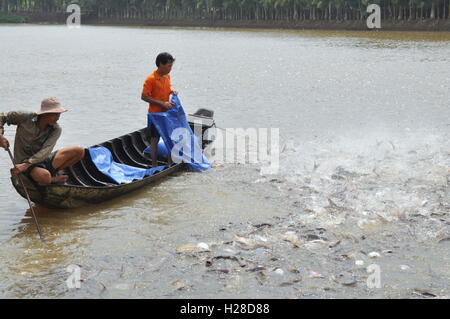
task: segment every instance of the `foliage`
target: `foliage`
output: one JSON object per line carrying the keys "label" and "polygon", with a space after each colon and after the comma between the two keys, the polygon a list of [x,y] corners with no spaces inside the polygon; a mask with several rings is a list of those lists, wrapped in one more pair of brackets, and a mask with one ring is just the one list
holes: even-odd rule
{"label": "foliage", "polygon": [[124,18],[128,19],[141,18],[176,18],[183,19],[212,18],[236,20],[252,20],[256,19],[273,20],[354,20],[361,19],[367,15],[366,9],[369,4],[377,4],[381,5],[382,18],[399,20],[408,19],[448,19],[450,10],[450,0],[0,0],[2,11],[9,12],[35,11],[40,12],[64,12],[66,7],[72,3],[78,3],[81,7],[83,12],[88,12],[101,17]]}

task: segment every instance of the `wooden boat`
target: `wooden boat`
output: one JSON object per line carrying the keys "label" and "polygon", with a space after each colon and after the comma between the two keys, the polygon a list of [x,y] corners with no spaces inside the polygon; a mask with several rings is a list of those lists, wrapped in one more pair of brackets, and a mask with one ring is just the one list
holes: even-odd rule
{"label": "wooden boat", "polygon": [[[109,177],[100,172],[92,161],[89,152],[86,150],[84,159],[65,170],[65,174],[70,178],[65,185],[53,184],[43,187],[38,187],[22,174],[23,179],[31,199],[35,203],[54,208],[71,208],[98,203],[126,194],[162,179],[173,173],[186,167],[184,163],[176,164],[170,167],[166,167],[163,171],[132,182],[127,184],[117,184]],[[151,168],[151,158],[143,152],[149,144],[147,129],[145,128],[140,130],[124,135],[94,146],[102,146],[107,148],[111,151],[114,161],[135,167],[146,168]],[[204,132],[215,125],[213,118],[213,112],[205,109],[200,109],[194,114],[188,115],[188,122],[194,132]],[[21,196],[26,198],[25,193],[17,177],[12,175],[11,180],[14,187]],[[203,149],[213,140],[202,140]],[[166,162],[158,160],[161,166]]]}

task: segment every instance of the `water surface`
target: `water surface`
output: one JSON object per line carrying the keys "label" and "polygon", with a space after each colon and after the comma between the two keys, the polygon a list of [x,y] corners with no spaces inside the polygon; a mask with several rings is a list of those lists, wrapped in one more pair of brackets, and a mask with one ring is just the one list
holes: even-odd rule
{"label": "water surface", "polygon": [[[16,194],[9,181],[9,159],[4,151],[0,163],[0,297],[182,297],[293,297],[294,292],[278,288],[267,290],[250,281],[230,291],[222,288],[237,277],[226,277],[219,281],[201,278],[202,269],[192,268],[187,260],[178,258],[177,249],[182,245],[219,239],[219,229],[228,225],[256,224],[292,214],[307,227],[321,227],[348,238],[372,234],[382,241],[384,231],[398,232],[401,241],[412,240],[410,250],[402,250],[397,261],[412,264],[418,255],[425,261],[414,267],[415,275],[405,275],[398,284],[391,273],[391,285],[378,296],[405,297],[410,289],[430,285],[444,286],[440,294],[449,295],[449,254],[439,242],[449,236],[450,102],[450,33],[305,31],[102,27],[84,26],[79,30],[62,26],[4,25],[0,27],[0,111],[19,110],[38,110],[41,99],[56,95],[70,111],[62,116],[63,135],[56,146],[92,145],[146,126],[146,105],[139,99],[143,81],[154,68],[154,58],[161,51],[171,52],[176,59],[171,79],[188,113],[200,107],[213,108],[218,126],[225,128],[280,128],[281,158],[279,175],[260,177],[259,166],[226,164],[202,174],[178,174],[156,185],[103,204],[70,210],[53,210],[37,206],[38,217],[47,238],[46,245],[39,241],[25,200]],[[83,266],[84,289],[68,290],[65,282],[69,263]],[[181,278],[197,283],[190,291],[177,291],[172,284]],[[335,292],[333,296],[362,296],[360,291]],[[6,135],[12,142],[15,130],[6,126]],[[406,226],[415,234],[411,239],[401,232]],[[393,261],[387,261],[385,267],[398,267]],[[293,255],[291,263],[305,262]],[[330,201],[342,209],[330,209]],[[407,219],[416,215],[421,218],[414,221]],[[303,287],[307,297],[311,289]]]}

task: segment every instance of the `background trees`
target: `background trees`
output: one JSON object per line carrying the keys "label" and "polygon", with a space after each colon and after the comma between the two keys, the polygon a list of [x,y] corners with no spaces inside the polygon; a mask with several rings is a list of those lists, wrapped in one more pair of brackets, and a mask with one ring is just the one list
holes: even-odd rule
{"label": "background trees", "polygon": [[339,21],[363,19],[366,15],[366,5],[376,3],[382,7],[382,19],[397,20],[449,19],[450,0],[69,0],[0,0],[1,12],[64,12],[68,4],[77,3],[81,6],[83,12],[88,13],[100,18],[137,19],[184,19],[239,20],[281,20],[290,21],[313,20],[335,20]]}

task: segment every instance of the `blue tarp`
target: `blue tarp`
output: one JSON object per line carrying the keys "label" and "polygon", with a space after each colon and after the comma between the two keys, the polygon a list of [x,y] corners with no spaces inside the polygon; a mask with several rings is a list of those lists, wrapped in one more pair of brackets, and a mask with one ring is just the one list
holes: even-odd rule
{"label": "blue tarp", "polygon": [[198,140],[189,125],[184,111],[180,101],[177,95],[173,95],[171,100],[175,105],[166,112],[156,113],[148,113],[148,125],[149,129],[152,122],[155,125],[164,142],[167,149],[172,151],[172,160],[176,163],[184,162],[188,164],[189,168],[194,171],[203,171],[209,169],[211,165],[203,153]]}
{"label": "blue tarp", "polygon": [[129,183],[135,180],[139,180],[144,178],[145,176],[152,175],[163,170],[164,170],[165,166],[160,166],[155,168],[147,169],[139,168],[115,162],[113,160],[111,152],[107,148],[103,147],[96,147],[94,148],[88,148],[91,157],[93,162],[99,170],[104,174],[110,177],[119,184],[124,183]]}
{"label": "blue tarp", "polygon": [[[163,140],[161,138],[157,146],[157,156],[166,159],[169,153],[167,149]],[[149,145],[144,151],[144,153],[151,155],[151,148]]]}

